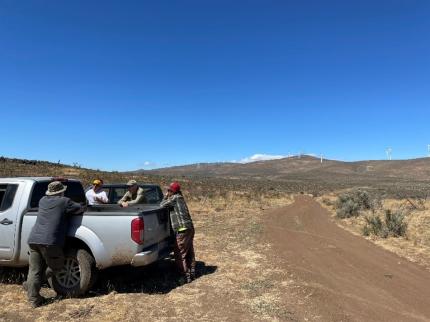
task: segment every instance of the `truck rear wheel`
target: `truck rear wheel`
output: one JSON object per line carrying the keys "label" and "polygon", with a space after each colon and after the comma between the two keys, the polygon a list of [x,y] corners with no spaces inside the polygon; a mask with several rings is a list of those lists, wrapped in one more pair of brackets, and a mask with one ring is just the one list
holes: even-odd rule
{"label": "truck rear wheel", "polygon": [[97,276],[97,270],[95,266],[95,260],[89,252],[83,249],[70,249],[65,251],[65,260],[63,269],[59,271],[53,276],[48,279],[49,284],[58,294],[70,297],[77,297],[83,295],[92,287],[96,280]]}

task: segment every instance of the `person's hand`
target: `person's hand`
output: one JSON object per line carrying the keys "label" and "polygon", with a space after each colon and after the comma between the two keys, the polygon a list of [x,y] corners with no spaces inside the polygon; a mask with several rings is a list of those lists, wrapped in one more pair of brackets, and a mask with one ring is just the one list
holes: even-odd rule
{"label": "person's hand", "polygon": [[107,203],[103,198],[104,197],[95,197],[95,200],[100,203],[104,204]]}
{"label": "person's hand", "polygon": [[127,202],[123,202],[122,205],[122,207],[127,208],[128,207],[128,203]]}

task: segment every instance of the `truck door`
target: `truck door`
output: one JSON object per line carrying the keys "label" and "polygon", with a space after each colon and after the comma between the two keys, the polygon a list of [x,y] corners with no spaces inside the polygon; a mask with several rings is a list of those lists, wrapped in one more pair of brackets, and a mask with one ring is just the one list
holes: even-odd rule
{"label": "truck door", "polygon": [[15,241],[15,236],[18,218],[19,201],[17,196],[18,184],[0,184],[0,260],[11,260],[14,253]]}

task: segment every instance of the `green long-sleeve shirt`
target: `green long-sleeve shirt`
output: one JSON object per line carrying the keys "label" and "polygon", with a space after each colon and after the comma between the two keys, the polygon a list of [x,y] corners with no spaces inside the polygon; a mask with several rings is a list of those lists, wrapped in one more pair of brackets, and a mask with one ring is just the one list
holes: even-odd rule
{"label": "green long-sleeve shirt", "polygon": [[172,229],[176,233],[181,229],[190,229],[194,228],[193,224],[188,207],[183,196],[179,194],[175,194],[170,197],[163,200],[160,205],[162,207],[170,208],[170,216]]}

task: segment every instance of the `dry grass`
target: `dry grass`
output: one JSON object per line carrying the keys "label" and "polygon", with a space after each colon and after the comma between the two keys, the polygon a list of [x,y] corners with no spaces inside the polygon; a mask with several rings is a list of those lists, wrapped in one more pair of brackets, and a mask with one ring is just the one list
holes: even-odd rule
{"label": "dry grass", "polygon": [[430,201],[425,201],[417,199],[386,199],[382,200],[382,208],[378,210],[377,215],[382,217],[383,209],[402,210],[406,213],[405,221],[407,225],[406,237],[388,238],[382,238],[372,235],[368,237],[363,236],[363,228],[366,223],[365,216],[370,215],[370,211],[362,212],[360,216],[346,219],[340,219],[336,218],[336,211],[334,207],[339,192],[325,195],[317,198],[321,205],[331,213],[333,218],[338,225],[356,235],[362,236],[367,239],[384,248],[410,260],[410,261],[418,263],[430,270]]}
{"label": "dry grass", "polygon": [[[313,294],[305,294],[303,289],[288,272],[270,266],[267,254],[271,247],[262,240],[262,218],[264,209],[280,207],[292,203],[291,192],[316,192],[332,190],[332,186],[320,181],[318,186],[313,182],[304,182],[301,178],[285,183],[256,180],[172,177],[148,175],[138,175],[100,171],[47,163],[12,161],[0,161],[0,176],[71,176],[80,178],[87,185],[94,177],[101,177],[107,182],[126,182],[130,177],[142,182],[155,183],[164,186],[174,179],[181,181],[196,227],[195,245],[200,278],[190,284],[179,287],[172,263],[168,261],[142,269],[118,268],[102,274],[100,281],[89,296],[81,299],[64,299],[34,310],[27,303],[25,294],[18,282],[23,275],[15,270],[0,288],[0,321],[133,321],[137,320],[178,321],[198,320],[203,321],[282,321],[297,320],[295,316],[306,316],[310,320],[319,320],[319,316],[314,316],[306,299]],[[384,239],[369,237],[375,243],[430,268],[430,210],[412,210],[407,218],[408,226],[407,238],[392,238]],[[366,223],[363,216],[342,220],[336,219],[333,205],[337,195],[333,193],[317,198],[333,215],[333,220],[356,235],[362,235],[362,226]],[[384,207],[399,207],[406,201],[384,200]],[[44,295],[53,297],[53,292],[45,287]],[[291,306],[304,312],[291,312]],[[341,183],[342,188],[352,185]],[[388,181],[387,187],[395,187]],[[430,204],[426,204],[426,209],[430,209]],[[385,186],[381,188],[385,194]]]}
{"label": "dry grass", "polygon": [[[275,198],[262,197],[258,202],[250,202],[240,194],[231,193],[227,201],[216,199],[189,203],[195,223],[196,229],[195,245],[200,277],[191,284],[180,286],[176,283],[176,276],[170,263],[164,263],[139,270],[128,268],[115,270],[103,277],[90,296],[79,299],[63,299],[37,309],[31,309],[27,303],[25,294],[20,285],[9,282],[0,286],[0,302],[2,306],[0,313],[0,321],[70,321],[133,321],[137,320],[178,321],[188,321],[192,320],[209,321],[246,320],[265,321],[295,320],[294,314],[279,300],[289,286],[276,281],[287,279],[286,272],[281,272],[267,265],[266,251],[270,246],[261,241],[262,227],[262,208],[289,204],[292,200],[290,196]],[[54,296],[53,292],[47,288],[42,290],[45,296]],[[135,276],[139,281],[131,281]]]}

